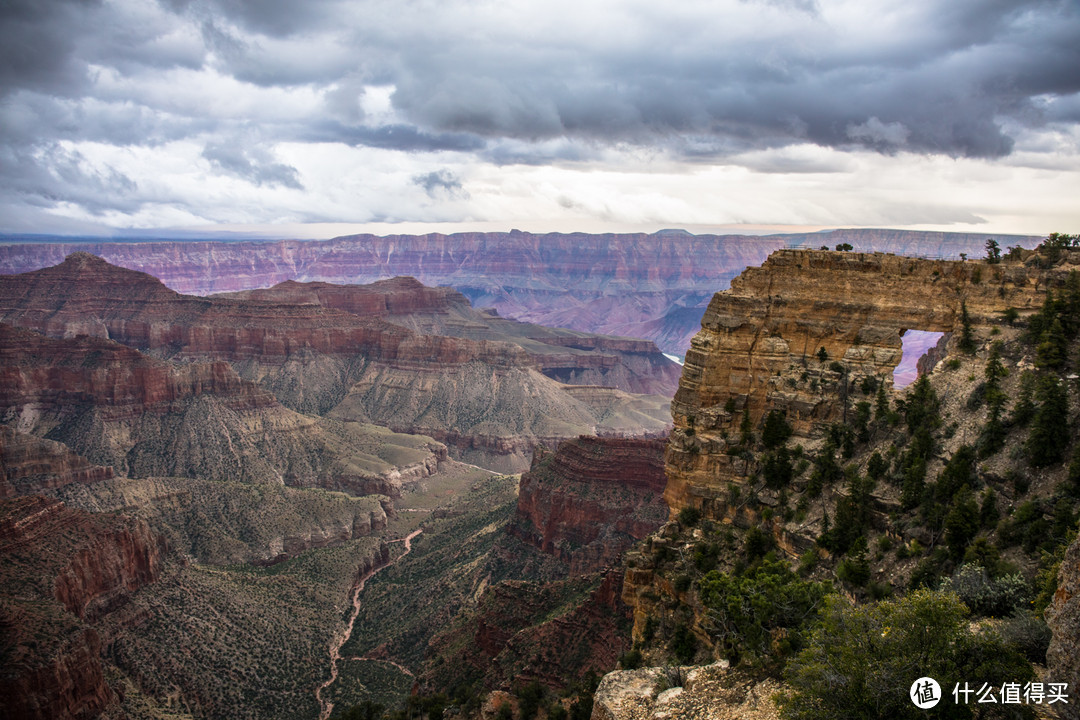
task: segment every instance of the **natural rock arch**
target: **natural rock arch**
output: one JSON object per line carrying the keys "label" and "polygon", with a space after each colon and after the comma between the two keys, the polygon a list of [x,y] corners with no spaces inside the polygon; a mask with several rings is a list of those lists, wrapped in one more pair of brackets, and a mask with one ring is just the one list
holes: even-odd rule
{"label": "natural rock arch", "polygon": [[959,330],[962,305],[966,305],[973,328],[997,321],[1006,307],[1028,312],[1042,304],[1047,284],[1064,283],[1064,272],[1029,268],[1021,264],[916,259],[889,254],[794,250],[778,250],[761,267],[750,268],[732,282],[731,289],[714,295],[686,358],[680,386],[671,406],[674,424],[666,456],[667,488],[664,495],[673,514],[690,505],[709,511],[733,480],[739,481],[742,462],[728,455],[729,439],[737,436],[745,412],[755,427],[772,408],[784,409],[797,434],[806,436],[843,416],[843,391],[870,375],[888,384],[901,357],[901,332],[912,329],[947,333]]}

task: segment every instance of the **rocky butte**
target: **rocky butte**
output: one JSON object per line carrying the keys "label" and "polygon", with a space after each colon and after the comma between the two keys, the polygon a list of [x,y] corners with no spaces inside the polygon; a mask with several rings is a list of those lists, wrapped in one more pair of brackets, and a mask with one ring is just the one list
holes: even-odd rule
{"label": "rocky butte", "polygon": [[[451,290],[424,287],[408,278],[368,287],[286,284],[248,296],[203,298],[179,294],[149,275],[121,268],[86,253],[74,253],[59,265],[18,275],[0,276],[0,320],[58,339],[85,336],[124,345],[154,358],[180,364],[171,373],[211,372],[249,382],[247,396],[278,403],[295,412],[327,416],[337,423],[371,423],[404,433],[428,435],[449,445],[458,456],[496,469],[521,470],[536,442],[552,443],[583,433],[620,434],[663,433],[667,425],[667,397],[634,392],[671,392],[678,367],[645,341],[542,328],[506,320],[473,310],[463,296]],[[51,379],[72,370],[51,369]]]}

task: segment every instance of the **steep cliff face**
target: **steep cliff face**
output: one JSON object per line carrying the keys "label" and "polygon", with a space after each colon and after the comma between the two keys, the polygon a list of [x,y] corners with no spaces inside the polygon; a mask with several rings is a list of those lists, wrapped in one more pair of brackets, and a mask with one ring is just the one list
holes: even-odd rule
{"label": "steep cliff face", "polygon": [[[814,247],[849,242],[859,250],[957,258],[960,253],[981,257],[986,235],[866,229],[763,237],[732,235],[692,235],[681,231],[650,234],[534,234],[525,232],[374,236],[358,235],[319,241],[235,242],[66,243],[0,246],[0,272],[17,273],[57,264],[76,249],[91,252],[121,266],[148,272],[178,291],[203,294],[267,287],[289,280],[352,283],[409,275],[428,285],[451,285],[464,293],[479,307],[495,307],[501,315],[549,326],[651,339],[665,351],[683,355],[697,329],[707,300],[747,266],[759,265],[772,252],[785,246]],[[996,236],[1003,247],[1019,243],[1030,248],[1038,238]]]}
{"label": "steep cliff face", "polygon": [[[302,416],[280,405],[271,394],[238,376],[225,362],[174,365],[111,341],[82,335],[60,341],[0,323],[0,420],[23,432],[62,442],[85,459],[71,460],[75,476],[93,480],[117,472],[135,477],[172,476],[323,487],[360,494],[375,492],[395,495],[409,478],[429,476],[447,456],[445,447],[429,438],[403,437],[353,424],[337,424]],[[63,457],[63,451],[54,445],[49,456],[41,454],[50,446],[5,441],[1,457],[13,476],[4,486],[23,493],[45,490],[70,481],[55,468],[33,466],[44,457]],[[105,467],[93,470],[89,461]]]}
{"label": "steep cliff face", "polygon": [[567,564],[569,575],[585,574],[616,567],[626,549],[659,528],[668,513],[661,496],[666,483],[663,468],[664,441],[582,437],[561,444],[556,452],[547,455],[536,453],[530,471],[521,476],[517,514],[506,531],[544,553],[550,554]]}
{"label": "steep cliff face", "polygon": [[856,387],[864,376],[873,376],[888,383],[901,355],[901,333],[908,329],[950,332],[959,330],[961,307],[966,305],[973,328],[986,325],[1008,307],[1030,311],[1042,302],[1047,288],[1064,284],[1066,274],[1060,269],[1039,270],[1021,264],[923,260],[880,254],[784,250],[774,253],[763,266],[746,270],[728,290],[715,295],[694,338],[671,410],[675,424],[667,455],[668,486],[664,496],[673,513],[692,505],[710,512],[716,498],[738,474],[739,461],[725,452],[733,443],[745,410],[755,427],[770,408],[785,411],[797,434],[805,435],[840,417],[844,387]]}
{"label": "steep cliff face", "polygon": [[622,570],[612,570],[607,573],[542,583],[519,581],[503,581],[484,590],[475,607],[463,613],[431,640],[421,681],[431,687],[450,688],[461,682],[479,682],[486,688],[508,688],[522,681],[537,681],[553,690],[567,688],[591,672],[601,672],[613,666],[619,655],[629,647],[630,615],[620,599]]}
{"label": "steep cliff face", "polygon": [[5,595],[0,612],[0,640],[5,650],[5,668],[0,684],[9,718],[96,718],[117,700],[105,680],[101,657],[102,642],[97,631],[84,622],[94,620],[124,604],[140,589],[159,578],[166,548],[163,539],[150,531],[145,521],[119,515],[105,516],[78,511],[54,500],[29,495],[0,502],[0,554],[5,560],[0,576]]}

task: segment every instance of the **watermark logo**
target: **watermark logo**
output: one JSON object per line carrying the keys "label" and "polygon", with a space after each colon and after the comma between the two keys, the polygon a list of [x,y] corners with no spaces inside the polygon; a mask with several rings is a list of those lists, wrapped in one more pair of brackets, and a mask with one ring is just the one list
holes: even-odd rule
{"label": "watermark logo", "polygon": [[915,706],[921,709],[929,709],[935,707],[940,701],[942,697],[941,687],[937,681],[930,677],[921,677],[912,684],[909,694],[912,701]]}

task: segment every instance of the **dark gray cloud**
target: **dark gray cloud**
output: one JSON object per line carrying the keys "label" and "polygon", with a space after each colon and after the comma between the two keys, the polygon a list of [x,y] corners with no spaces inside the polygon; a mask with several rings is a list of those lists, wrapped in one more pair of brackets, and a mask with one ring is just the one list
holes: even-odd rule
{"label": "dark gray cloud", "polygon": [[[863,146],[889,153],[899,150],[970,157],[1001,157],[1014,145],[1000,121],[1004,116],[1035,125],[1047,121],[1040,96],[1070,96],[1080,91],[1080,5],[1073,0],[913,0],[899,20],[882,18],[882,28],[866,27],[867,39],[837,35],[842,9],[812,0],[742,0],[736,5],[773,14],[790,29],[770,34],[768,25],[750,26],[745,37],[726,29],[723,9],[701,14],[700,23],[722,36],[713,44],[685,36],[686,24],[646,26],[627,46],[574,34],[551,38],[518,29],[503,30],[472,4],[408,2],[391,6],[385,2],[347,3],[340,0],[162,0],[174,27],[150,22],[88,0],[15,0],[6,5],[0,71],[2,87],[95,92],[86,67],[110,66],[123,75],[170,67],[196,68],[211,62],[220,72],[263,87],[317,84],[347,104],[364,81],[394,84],[393,102],[403,122],[374,128],[353,122],[327,123],[299,133],[381,148],[479,150],[487,139],[543,140],[560,137],[664,146],[692,157],[723,154],[804,141],[835,147]],[[201,47],[161,39],[185,21],[197,31]],[[648,19],[640,6],[603,3],[594,13]]]}
{"label": "dark gray cloud", "polygon": [[413,183],[422,188],[430,198],[446,197],[467,199],[469,195],[464,188],[460,179],[452,171],[445,169],[442,169],[414,176]]}
{"label": "dark gray cloud", "polygon": [[[872,150],[884,158],[910,154],[993,159],[1008,156],[1022,143],[1030,166],[1054,167],[1062,144],[1076,145],[1080,118],[1080,4],[1074,0],[915,0],[856,3],[827,0],[723,0],[665,6],[644,0],[598,0],[594,3],[440,0],[5,0],[0,3],[0,150],[7,160],[0,170],[0,203],[17,197],[37,207],[77,204],[89,212],[130,211],[159,200],[120,158],[115,167],[80,142],[134,150],[185,145],[173,155],[260,188],[312,188],[304,163],[279,159],[280,146],[329,143],[433,157],[422,170],[411,165],[398,176],[443,200],[468,197],[442,153],[503,166],[601,163],[610,152],[638,152],[698,164],[734,163],[766,173],[843,173],[844,161],[780,152],[806,143],[840,151]],[[389,101],[373,109],[370,87],[385,87]],[[1032,139],[1057,127],[1063,140]]]}
{"label": "dark gray cloud", "polygon": [[75,31],[100,5],[100,0],[5,0],[0,5],[0,97],[19,87],[41,88],[59,92],[67,92],[85,79],[85,66],[73,57],[79,36]]}
{"label": "dark gray cloud", "polygon": [[259,186],[278,186],[296,189],[303,189],[298,172],[294,167],[274,161],[267,151],[259,147],[245,148],[235,140],[209,143],[201,155],[216,168],[224,173],[238,177]]}
{"label": "dark gray cloud", "polygon": [[60,204],[74,204],[84,208],[95,216],[111,210],[134,212],[141,207],[137,184],[128,176],[111,166],[91,163],[83,154],[56,144],[30,151],[0,145],[0,197],[17,198],[21,203],[37,208],[50,208]]}
{"label": "dark gray cloud", "polygon": [[318,121],[302,131],[302,139],[312,142],[340,142],[350,145],[415,152],[424,151],[459,151],[464,152],[477,151],[485,147],[485,140],[473,134],[457,132],[428,133],[413,125],[405,124],[382,125],[378,126],[350,125],[328,121]]}

